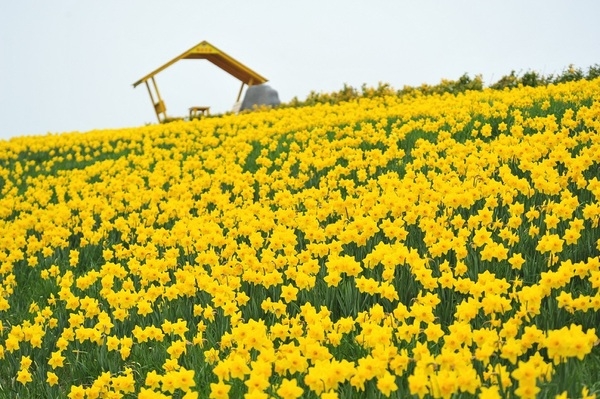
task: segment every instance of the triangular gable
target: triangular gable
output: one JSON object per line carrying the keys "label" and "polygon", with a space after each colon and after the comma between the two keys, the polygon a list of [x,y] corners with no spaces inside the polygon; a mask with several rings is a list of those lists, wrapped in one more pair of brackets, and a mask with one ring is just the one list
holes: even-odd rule
{"label": "triangular gable", "polygon": [[134,83],[133,86],[135,87],[153,77],[176,62],[182,59],[205,59],[236,78],[248,86],[265,83],[267,79],[252,70],[206,41],[202,41],[190,49],[166,63]]}

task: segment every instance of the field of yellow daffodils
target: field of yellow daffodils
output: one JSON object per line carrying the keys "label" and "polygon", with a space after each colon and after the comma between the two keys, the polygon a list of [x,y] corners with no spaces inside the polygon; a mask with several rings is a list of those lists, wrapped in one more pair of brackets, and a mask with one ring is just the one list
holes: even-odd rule
{"label": "field of yellow daffodils", "polygon": [[338,104],[268,110],[128,129],[17,138],[0,144],[0,398],[324,398],[507,398],[562,397],[591,398],[600,393],[600,79],[530,88],[442,95],[364,98]]}

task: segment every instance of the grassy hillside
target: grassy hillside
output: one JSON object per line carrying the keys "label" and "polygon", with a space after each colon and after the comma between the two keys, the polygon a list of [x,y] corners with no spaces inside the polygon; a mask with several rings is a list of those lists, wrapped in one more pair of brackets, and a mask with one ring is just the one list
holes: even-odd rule
{"label": "grassy hillside", "polygon": [[332,104],[324,103],[129,129],[22,138],[0,143],[0,397],[139,398],[220,398],[487,397],[591,397],[600,392],[600,350],[597,328],[600,324],[600,79],[530,87],[437,94],[381,95]]}

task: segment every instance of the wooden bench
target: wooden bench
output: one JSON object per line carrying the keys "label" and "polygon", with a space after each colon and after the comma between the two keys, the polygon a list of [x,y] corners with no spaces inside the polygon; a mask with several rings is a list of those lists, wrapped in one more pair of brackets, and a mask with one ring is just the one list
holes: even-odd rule
{"label": "wooden bench", "polygon": [[209,115],[209,113],[210,107],[206,106],[195,106],[189,108],[189,115],[190,119],[197,117],[205,116]]}

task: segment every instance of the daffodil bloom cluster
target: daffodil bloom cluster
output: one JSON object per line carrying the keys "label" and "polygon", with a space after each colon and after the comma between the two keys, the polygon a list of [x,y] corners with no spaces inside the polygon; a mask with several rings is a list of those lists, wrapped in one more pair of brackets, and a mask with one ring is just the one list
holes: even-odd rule
{"label": "daffodil bloom cluster", "polygon": [[589,374],[572,372],[598,362],[600,310],[600,79],[531,88],[446,95],[365,98],[341,104],[264,111],[138,128],[17,138],[0,145],[0,397],[15,395],[79,398],[298,398],[303,397],[338,398],[377,393],[387,397],[449,398],[455,395],[534,398],[542,392],[594,397]]}

